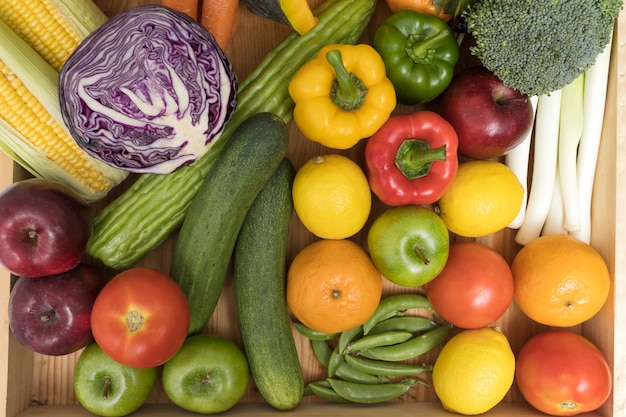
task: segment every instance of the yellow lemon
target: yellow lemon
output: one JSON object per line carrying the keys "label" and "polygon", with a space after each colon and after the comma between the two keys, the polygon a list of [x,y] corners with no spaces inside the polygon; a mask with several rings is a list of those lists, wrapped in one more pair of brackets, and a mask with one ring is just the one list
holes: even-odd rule
{"label": "yellow lemon", "polygon": [[490,160],[474,160],[460,163],[456,176],[438,203],[441,218],[451,232],[463,237],[476,237],[488,235],[503,229],[514,220],[521,207],[524,195],[524,188],[512,170],[502,163]]}
{"label": "yellow lemon", "polygon": [[372,201],[368,180],[360,166],[347,157],[337,154],[328,154],[315,157],[306,162],[295,175],[292,191],[295,211],[303,225],[319,238],[332,239],[342,239],[352,236],[361,230],[365,224],[370,214]]}
{"label": "yellow lemon", "polygon": [[444,346],[436,360],[433,368],[432,379],[433,387],[444,408],[448,411],[466,415],[476,415],[486,412],[501,402],[513,384],[515,371],[515,356],[505,335],[498,329],[486,327],[478,329],[464,330],[452,337]]}

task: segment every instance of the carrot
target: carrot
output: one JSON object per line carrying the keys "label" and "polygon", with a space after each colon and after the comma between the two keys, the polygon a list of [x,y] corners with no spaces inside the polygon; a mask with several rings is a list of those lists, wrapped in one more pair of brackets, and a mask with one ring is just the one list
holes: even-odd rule
{"label": "carrot", "polygon": [[222,50],[226,51],[229,46],[237,28],[238,18],[238,0],[202,0],[200,23],[211,33]]}
{"label": "carrot", "polygon": [[161,5],[183,13],[195,20],[197,20],[199,8],[199,4],[198,0],[161,0]]}

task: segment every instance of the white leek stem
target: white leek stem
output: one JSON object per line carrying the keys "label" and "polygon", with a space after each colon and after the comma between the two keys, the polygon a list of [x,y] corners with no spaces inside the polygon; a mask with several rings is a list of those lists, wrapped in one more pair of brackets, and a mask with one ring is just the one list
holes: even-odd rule
{"label": "white leek stem", "polygon": [[612,39],[605,48],[603,52],[599,54],[594,64],[587,72],[585,76],[584,92],[584,117],[583,130],[578,152],[577,171],[580,229],[570,234],[586,243],[590,243],[591,235],[591,202],[600,142],[604,117],[612,41]]}
{"label": "white leek stem", "polygon": [[[523,223],[525,215],[528,196],[528,173],[529,167],[530,151],[532,140],[533,129],[531,128],[525,138],[514,148],[509,151],[505,154],[505,163],[514,173],[522,185],[524,190],[523,201],[516,217],[507,227],[517,230]],[[529,97],[533,111],[533,121],[535,117],[538,99],[537,95]]]}
{"label": "white leek stem", "polygon": [[552,196],[557,167],[557,162],[559,127],[559,119],[562,91],[558,90],[546,95],[541,95],[538,99],[535,126],[532,179],[528,197],[528,202],[524,220],[515,237],[515,241],[521,245],[526,245],[536,238],[539,237],[548,213]]}
{"label": "white leek stem", "polygon": [[555,178],[553,192],[549,210],[541,234],[542,235],[567,234],[567,232],[564,227],[564,210],[562,194],[560,183],[561,183],[558,174]]}
{"label": "white leek stem", "polygon": [[564,228],[568,231],[575,231],[580,229],[579,217],[577,175],[576,162],[578,149],[583,129],[583,97],[584,73],[562,89],[562,97],[560,119],[558,153],[558,172],[563,203]]}

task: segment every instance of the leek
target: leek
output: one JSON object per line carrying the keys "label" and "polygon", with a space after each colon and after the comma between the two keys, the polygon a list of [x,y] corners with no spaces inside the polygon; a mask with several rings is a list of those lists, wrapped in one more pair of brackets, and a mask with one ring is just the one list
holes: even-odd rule
{"label": "leek", "polygon": [[564,205],[560,182],[559,174],[555,176],[554,187],[547,216],[541,234],[542,235],[567,234],[567,232],[564,227]]}
{"label": "leek", "polygon": [[[533,129],[531,129],[522,141],[514,148],[509,151],[505,154],[505,163],[512,171],[516,176],[522,185],[524,190],[523,200],[517,215],[507,227],[514,229],[519,229],[523,223],[526,211],[528,196],[528,174],[530,154],[530,150],[532,142]],[[533,111],[533,119],[535,119],[538,99],[537,95],[529,97]]]}
{"label": "leek", "polygon": [[597,58],[595,63],[586,73],[584,87],[584,99],[583,110],[584,116],[583,129],[578,152],[577,167],[578,202],[579,214],[579,230],[569,233],[589,245],[591,237],[591,202],[599,149],[600,140],[602,135],[603,122],[604,118],[612,42],[612,38],[604,50]]}
{"label": "leek", "polygon": [[549,211],[557,170],[558,141],[559,133],[559,118],[561,103],[562,91],[558,90],[546,95],[539,96],[535,121],[535,128],[532,177],[525,218],[515,237],[515,241],[521,245],[526,245],[536,238],[539,237]]}
{"label": "leek", "polygon": [[559,126],[558,161],[558,173],[563,204],[563,228],[567,231],[575,231],[580,229],[579,216],[576,160],[583,129],[583,117],[584,73],[562,89],[562,97]]}

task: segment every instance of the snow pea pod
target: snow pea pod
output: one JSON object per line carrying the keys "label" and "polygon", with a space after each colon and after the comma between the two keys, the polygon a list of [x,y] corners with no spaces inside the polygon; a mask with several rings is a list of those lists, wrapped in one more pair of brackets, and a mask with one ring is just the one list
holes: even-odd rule
{"label": "snow pea pod", "polygon": [[398,383],[362,384],[334,379],[326,379],[335,392],[344,399],[354,403],[367,404],[381,403],[401,397],[410,390],[418,380],[412,378],[408,378]]}
{"label": "snow pea pod", "polygon": [[412,338],[405,342],[393,345],[376,347],[366,350],[360,352],[361,355],[371,359],[394,361],[401,361],[411,359],[421,355],[431,350],[443,342],[450,333],[452,328],[450,324],[446,324]]}
{"label": "snow pea pod", "polygon": [[404,342],[410,339],[413,335],[412,333],[404,331],[388,331],[380,333],[368,335],[354,341],[347,346],[344,353],[357,352],[381,346],[389,346]]}
{"label": "snow pea pod", "polygon": [[430,318],[417,316],[402,316],[400,317],[393,317],[382,321],[375,325],[369,332],[369,334],[375,334],[393,330],[400,331],[405,331],[415,333],[426,331],[437,327],[437,324],[432,320]]}
{"label": "snow pea pod", "polygon": [[314,339],[310,341],[313,353],[316,358],[320,363],[323,367],[328,368],[330,362],[330,358],[333,350],[328,344],[325,340]]}
{"label": "snow pea pod", "polygon": [[340,352],[344,352],[349,344],[364,331],[362,326],[357,326],[357,327],[345,331],[341,333],[338,343],[337,347]]}
{"label": "snow pea pod", "polygon": [[424,309],[432,311],[432,306],[426,296],[416,293],[405,293],[401,294],[395,294],[382,299],[373,315],[362,325],[364,335],[367,335],[373,327],[382,321],[393,317],[404,316],[407,310],[416,309]]}
{"label": "snow pea pod", "polygon": [[375,384],[387,381],[389,378],[376,376],[370,373],[360,371],[348,364],[345,360],[344,355],[336,354],[336,349],[332,349],[325,340],[313,340],[311,343],[314,355],[323,366],[328,369],[328,377],[335,377],[349,381],[370,384]]}
{"label": "snow pea pod", "polygon": [[332,334],[320,332],[309,327],[301,323],[294,323],[294,326],[299,333],[311,340],[331,340],[339,337],[339,333]]}
{"label": "snow pea pod", "polygon": [[335,347],[331,352],[328,365],[328,376],[331,377],[335,376],[336,373],[340,366],[343,361],[343,354],[339,352],[339,351],[338,347]]}
{"label": "snow pea pod", "polygon": [[344,360],[356,370],[374,375],[384,375],[390,377],[414,376],[424,372],[432,372],[432,365],[426,364],[417,365],[413,364],[368,359],[360,356],[346,355]]}
{"label": "snow pea pod", "polygon": [[335,392],[328,382],[325,380],[311,382],[307,385],[308,391],[312,392],[315,395],[332,402],[343,403],[350,403],[350,401],[345,399]]}

